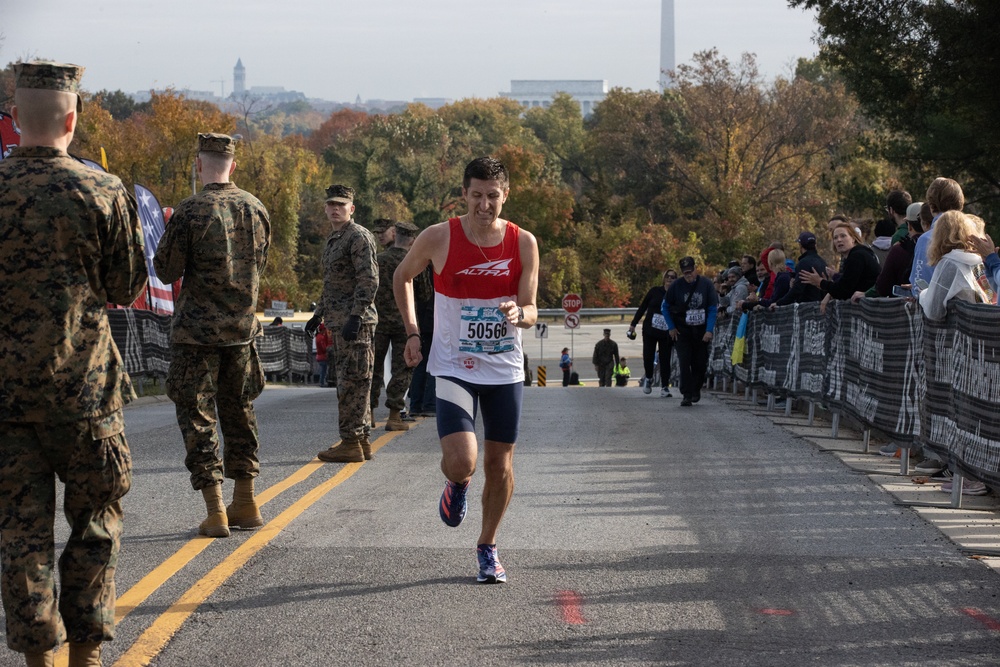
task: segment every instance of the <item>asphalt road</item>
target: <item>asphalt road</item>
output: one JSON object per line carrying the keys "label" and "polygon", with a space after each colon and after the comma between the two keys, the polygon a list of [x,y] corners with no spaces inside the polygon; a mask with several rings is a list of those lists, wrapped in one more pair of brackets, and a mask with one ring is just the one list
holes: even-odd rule
{"label": "asphalt road", "polygon": [[[204,506],[189,484],[172,403],[150,402],[126,410],[135,468],[135,485],[126,499],[126,534],[118,575],[119,600],[128,602],[116,641],[107,645],[105,664],[174,666],[421,665],[996,665],[1000,656],[1000,603],[997,573],[969,558],[912,510],[895,506],[882,488],[764,418],[734,409],[710,394],[691,409],[632,388],[526,387],[521,435],[515,458],[516,490],[498,544],[510,580],[505,586],[475,584],[481,477],[473,480],[469,516],[457,530],[442,525],[435,507],[443,485],[435,425],[426,421],[395,437],[382,431],[375,460],[361,465],[309,464],[315,453],[335,440],[335,390],[269,387],[258,401],[266,528],[215,540],[195,537]],[[0,652],[0,665],[22,665],[13,653]]]}

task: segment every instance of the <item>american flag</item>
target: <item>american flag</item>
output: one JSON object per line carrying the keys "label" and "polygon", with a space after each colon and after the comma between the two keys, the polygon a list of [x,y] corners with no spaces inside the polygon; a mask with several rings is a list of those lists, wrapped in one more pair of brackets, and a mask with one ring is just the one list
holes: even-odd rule
{"label": "american flag", "polygon": [[13,121],[12,117],[6,113],[0,112],[0,159],[4,158],[16,147],[20,144],[20,133]]}
{"label": "american flag", "polygon": [[174,304],[172,287],[161,282],[156,275],[153,265],[153,258],[160,239],[164,233],[165,227],[162,209],[153,193],[143,186],[136,184],[134,187],[141,224],[143,230],[146,260],[149,278],[148,283],[151,309],[160,313],[173,314]]}

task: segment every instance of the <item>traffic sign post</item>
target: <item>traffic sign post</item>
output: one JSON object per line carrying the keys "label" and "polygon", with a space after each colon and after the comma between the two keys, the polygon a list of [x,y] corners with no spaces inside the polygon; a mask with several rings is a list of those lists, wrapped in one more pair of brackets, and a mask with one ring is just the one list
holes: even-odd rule
{"label": "traffic sign post", "polygon": [[566,327],[570,329],[571,335],[571,355],[575,360],[575,330],[579,325],[579,312],[582,308],[583,304],[582,298],[579,294],[573,293],[566,293],[562,300],[562,306],[566,313],[565,323]]}
{"label": "traffic sign post", "polygon": [[562,308],[568,313],[576,313],[581,309],[583,304],[581,296],[575,293],[567,293],[562,300]]}

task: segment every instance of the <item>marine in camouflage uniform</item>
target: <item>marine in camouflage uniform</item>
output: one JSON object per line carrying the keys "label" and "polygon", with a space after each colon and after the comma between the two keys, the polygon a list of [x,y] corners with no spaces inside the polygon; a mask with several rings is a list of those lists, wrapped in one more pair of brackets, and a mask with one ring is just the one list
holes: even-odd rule
{"label": "marine in camouflage uniform", "polygon": [[[259,440],[253,401],[263,390],[264,376],[253,340],[263,332],[255,314],[260,278],[266,265],[270,239],[268,211],[258,199],[229,181],[236,141],[224,134],[199,134],[199,167],[205,188],[178,204],[155,253],[154,264],[158,277],[167,284],[185,278],[172,322],[172,359],[165,388],[174,405],[187,452],[185,461],[193,488],[204,493],[210,518],[200,527],[202,534],[223,537],[229,534],[219,523],[250,528],[260,524],[258,511],[249,507],[250,498],[238,498],[246,490],[240,480],[252,480],[259,475]],[[214,494],[225,476],[238,481],[233,503],[248,505],[242,509],[227,508],[227,517],[211,519],[220,509]],[[216,409],[224,438],[224,455],[220,459]],[[245,522],[237,519],[239,514],[249,514]]]}
{"label": "marine in camouflage uniform", "polygon": [[[51,659],[51,650],[68,638],[73,656],[100,654],[100,643],[114,637],[115,579],[122,527],[121,499],[132,485],[131,457],[124,433],[123,405],[136,397],[114,340],[106,313],[106,303],[130,304],[143,292],[147,276],[140,225],[134,201],[118,177],[91,169],[66,154],[80,109],[77,92],[83,67],[34,62],[15,65],[15,118],[22,130],[22,145],[0,162],[0,313],[0,512],[2,543],[2,596],[6,619],[6,642],[11,649],[27,654],[28,664]],[[63,509],[71,529],[58,566],[62,592],[56,602],[54,536],[56,476],[65,486]]]}
{"label": "marine in camouflage uniform", "polygon": [[417,226],[409,222],[396,222],[394,246],[377,255],[379,274],[379,286],[374,301],[380,319],[374,335],[374,369],[371,392],[371,411],[375,411],[383,382],[385,359],[391,344],[391,376],[386,386],[386,406],[391,411],[385,427],[387,431],[404,431],[410,428],[400,415],[405,406],[404,398],[413,374],[413,369],[407,366],[403,355],[407,335],[393,294],[393,275],[419,231]]}
{"label": "marine in camouflage uniform", "polygon": [[333,229],[323,253],[324,286],[320,302],[306,327],[308,333],[313,334],[320,323],[324,321],[332,336],[337,388],[339,433],[342,443],[319,453],[320,460],[332,462],[360,462],[371,458],[369,438],[371,417],[369,401],[374,363],[373,336],[379,318],[373,302],[379,283],[376,242],[371,233],[353,220],[353,189],[341,184],[328,187],[325,211]]}
{"label": "marine in camouflage uniform", "polygon": [[380,218],[375,220],[372,224],[373,233],[378,243],[378,248],[388,249],[393,247],[395,242],[396,230],[395,224],[393,220],[385,218]]}
{"label": "marine in camouflage uniform", "polygon": [[599,386],[604,387],[608,387],[612,386],[612,377],[614,368],[619,362],[619,352],[617,343],[610,338],[611,333],[611,329],[603,329],[604,338],[596,343],[592,360],[599,379]]}

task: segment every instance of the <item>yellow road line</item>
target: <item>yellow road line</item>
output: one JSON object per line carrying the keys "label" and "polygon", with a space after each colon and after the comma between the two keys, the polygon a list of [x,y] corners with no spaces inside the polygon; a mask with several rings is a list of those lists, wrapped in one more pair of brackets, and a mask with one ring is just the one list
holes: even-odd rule
{"label": "yellow road line", "polygon": [[[303,497],[252,535],[229,556],[197,582],[160,616],[151,625],[116,663],[114,667],[146,667],[163,649],[191,614],[230,577],[234,574],[254,555],[269,543],[297,517],[332,490],[355,474],[364,463],[348,463],[335,475],[306,493]],[[372,445],[375,452],[403,431],[396,431],[381,437]]]}
{"label": "yellow road line", "polygon": [[[118,597],[116,604],[116,623],[120,621],[195,557],[213,543],[213,538],[199,537],[191,540],[160,565],[144,577],[125,593]],[[306,479],[324,465],[321,461],[316,458],[280,482],[271,486],[256,496],[259,506],[263,506],[286,490]]]}
{"label": "yellow road line", "polygon": [[[215,541],[211,538],[197,537],[179,548],[175,553],[145,576],[131,588],[117,598],[115,620],[117,624],[172,577]],[[258,505],[262,507],[286,490],[305,480],[325,464],[321,461],[314,459],[289,476],[256,495]],[[68,647],[64,644],[56,651],[54,667],[68,667]],[[373,442],[373,451],[377,451],[385,443]]]}

